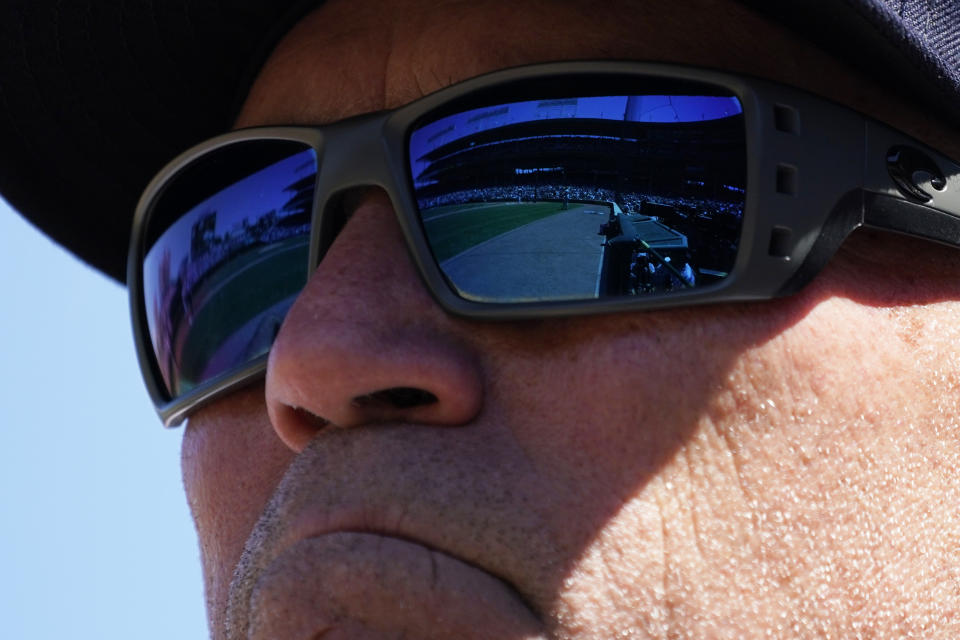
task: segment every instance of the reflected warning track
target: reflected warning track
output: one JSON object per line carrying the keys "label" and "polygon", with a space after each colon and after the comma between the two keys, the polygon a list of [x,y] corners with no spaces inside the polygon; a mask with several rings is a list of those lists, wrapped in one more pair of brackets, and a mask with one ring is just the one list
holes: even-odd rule
{"label": "reflected warning track", "polygon": [[[609,205],[553,202],[532,203],[505,203],[472,206],[461,212],[452,212],[453,206],[431,216],[425,221],[427,232],[445,274],[464,296],[473,299],[542,300],[595,296],[603,241],[597,230],[610,212]],[[438,232],[437,223],[442,223],[442,232]],[[470,241],[462,240],[469,235]]]}

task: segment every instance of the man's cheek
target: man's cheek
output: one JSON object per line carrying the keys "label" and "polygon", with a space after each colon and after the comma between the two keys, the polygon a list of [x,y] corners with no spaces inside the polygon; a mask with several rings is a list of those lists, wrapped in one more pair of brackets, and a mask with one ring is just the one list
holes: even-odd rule
{"label": "man's cheek", "polygon": [[236,393],[198,412],[191,417],[184,433],[181,456],[184,486],[199,538],[208,599],[212,603],[223,604],[231,576],[250,532],[294,455],[276,436],[266,415],[262,385]]}

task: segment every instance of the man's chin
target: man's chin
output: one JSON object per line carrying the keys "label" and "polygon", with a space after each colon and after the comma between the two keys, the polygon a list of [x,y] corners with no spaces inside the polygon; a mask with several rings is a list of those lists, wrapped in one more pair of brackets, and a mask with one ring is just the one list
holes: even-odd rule
{"label": "man's chin", "polygon": [[249,639],[295,640],[371,637],[447,638],[478,639],[546,638],[546,634],[536,616],[508,584],[477,567],[413,541],[371,533],[337,532],[301,540],[283,551],[252,580],[234,581],[227,618],[227,636],[230,640]]}

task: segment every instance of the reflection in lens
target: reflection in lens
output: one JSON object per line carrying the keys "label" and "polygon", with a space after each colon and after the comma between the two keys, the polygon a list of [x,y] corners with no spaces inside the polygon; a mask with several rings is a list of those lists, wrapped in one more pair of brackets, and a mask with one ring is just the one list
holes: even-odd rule
{"label": "reflection in lens", "polygon": [[472,109],[419,124],[409,139],[411,173],[425,234],[444,275],[462,297],[477,301],[504,302],[589,299],[598,297],[668,293],[717,283],[727,276],[735,262],[745,195],[745,138],[742,109],[736,96],[718,94],[712,86],[707,95],[631,95],[533,100]]}
{"label": "reflection in lens", "polygon": [[[191,205],[170,226],[158,233],[156,241],[147,252],[143,267],[143,292],[149,330],[157,361],[172,397],[184,393],[200,383],[242,367],[268,351],[290,305],[306,282],[312,204],[316,173],[316,154],[302,145],[284,142],[283,158],[238,177],[218,191]],[[182,180],[209,178],[200,171]]]}

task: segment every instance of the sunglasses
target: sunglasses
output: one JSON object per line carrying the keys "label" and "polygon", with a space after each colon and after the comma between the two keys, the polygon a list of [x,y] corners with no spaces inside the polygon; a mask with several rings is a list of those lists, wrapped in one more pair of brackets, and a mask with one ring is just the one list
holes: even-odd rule
{"label": "sunglasses", "polygon": [[135,337],[145,381],[165,426],[176,425],[197,408],[264,375],[267,354],[286,313],[346,221],[345,191],[371,185],[385,189],[425,286],[447,312],[475,319],[522,319],[776,298],[796,292],[819,272],[851,231],[863,225],[960,246],[960,167],[924,144],[847,108],[785,86],[753,78],[682,66],[624,62],[563,62],[508,69],[462,82],[392,111],[369,114],[318,127],[263,127],[232,132],[202,143],[173,160],[148,186],[135,213],[127,273]]}

